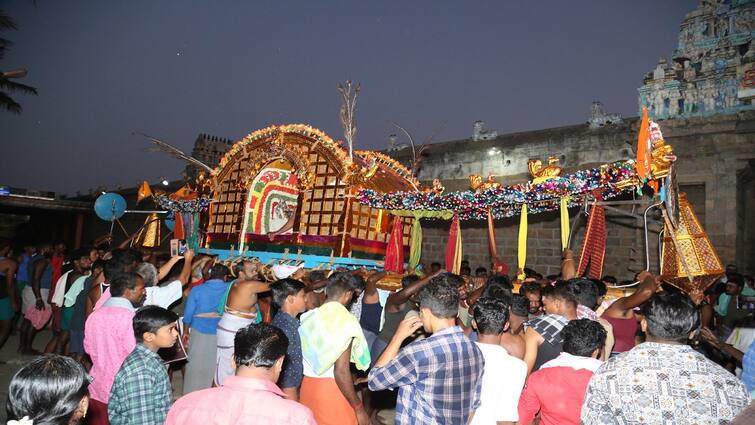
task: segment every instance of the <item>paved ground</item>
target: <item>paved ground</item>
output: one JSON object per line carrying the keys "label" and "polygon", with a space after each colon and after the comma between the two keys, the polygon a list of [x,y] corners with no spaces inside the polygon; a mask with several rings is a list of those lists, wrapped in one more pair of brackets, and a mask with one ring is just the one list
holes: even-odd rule
{"label": "paved ground", "polygon": [[[7,342],[0,350],[0,424],[6,423],[6,418],[5,403],[7,399],[7,395],[9,383],[12,377],[16,372],[33,358],[32,356],[22,356],[16,353],[18,346],[18,335],[11,335]],[[48,330],[44,330],[37,335],[35,339],[34,348],[40,351],[42,351],[52,335]],[[173,392],[174,400],[181,396],[182,378],[180,371],[172,373],[173,377],[172,381],[174,393]],[[393,423],[395,412],[394,410],[382,410],[379,415],[379,422],[384,424]]]}
{"label": "paved ground", "polygon": [[[16,353],[18,346],[18,335],[12,335],[0,351],[0,425],[6,422],[6,414],[5,405],[7,398],[9,384],[12,377],[16,372],[33,358],[32,356],[23,356]],[[50,330],[44,330],[36,336],[34,344],[35,349],[42,351],[51,337]],[[174,372],[173,377],[174,400],[181,396],[182,380],[181,372]]]}

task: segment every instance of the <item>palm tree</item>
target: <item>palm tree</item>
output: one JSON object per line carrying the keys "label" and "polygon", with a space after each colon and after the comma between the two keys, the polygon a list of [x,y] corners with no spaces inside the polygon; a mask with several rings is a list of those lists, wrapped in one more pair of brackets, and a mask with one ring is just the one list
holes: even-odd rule
{"label": "palm tree", "polygon": [[[20,114],[22,110],[21,105],[14,100],[8,93],[14,92],[37,95],[37,90],[33,87],[13,81],[11,79],[24,77],[27,73],[26,69],[21,68],[16,70],[6,71],[0,71],[0,108],[16,114]],[[13,19],[0,10],[0,31],[16,30],[17,27]],[[13,44],[10,40],[0,37],[0,60],[3,59],[6,49]]]}

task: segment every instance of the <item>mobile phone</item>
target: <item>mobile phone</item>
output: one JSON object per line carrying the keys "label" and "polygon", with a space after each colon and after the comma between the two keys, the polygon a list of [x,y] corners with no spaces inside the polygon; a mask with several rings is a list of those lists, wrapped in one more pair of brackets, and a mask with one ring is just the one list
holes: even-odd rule
{"label": "mobile phone", "polygon": [[170,244],[170,256],[183,256],[186,252],[188,248],[186,240],[180,239],[171,239]]}

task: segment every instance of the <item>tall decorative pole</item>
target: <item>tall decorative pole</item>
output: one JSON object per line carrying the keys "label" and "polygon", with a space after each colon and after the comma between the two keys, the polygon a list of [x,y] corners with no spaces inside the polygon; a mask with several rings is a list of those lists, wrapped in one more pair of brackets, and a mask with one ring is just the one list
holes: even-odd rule
{"label": "tall decorative pole", "polygon": [[360,83],[353,84],[351,80],[347,80],[344,84],[339,83],[337,87],[342,99],[342,104],[340,110],[340,117],[341,123],[344,129],[344,136],[348,145],[349,159],[353,161],[353,143],[357,130],[355,116],[357,99],[360,89]]}

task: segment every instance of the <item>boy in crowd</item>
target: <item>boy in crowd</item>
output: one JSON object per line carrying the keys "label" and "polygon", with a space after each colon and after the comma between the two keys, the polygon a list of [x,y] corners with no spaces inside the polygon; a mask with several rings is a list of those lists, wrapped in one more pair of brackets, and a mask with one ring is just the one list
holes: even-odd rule
{"label": "boy in crowd", "polygon": [[146,306],[137,311],[133,319],[133,331],[137,344],[134,349],[124,361],[115,377],[108,405],[108,417],[111,425],[162,425],[165,421],[171,402],[172,391],[166,368],[161,358],[157,353],[159,349],[172,347],[178,339],[177,322],[178,316],[171,311],[157,306]]}

